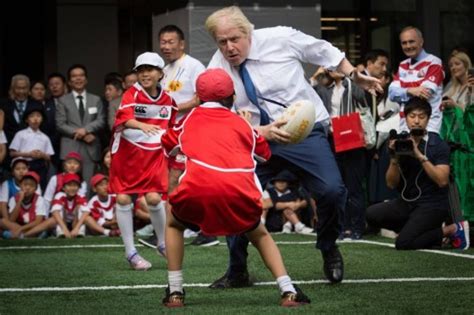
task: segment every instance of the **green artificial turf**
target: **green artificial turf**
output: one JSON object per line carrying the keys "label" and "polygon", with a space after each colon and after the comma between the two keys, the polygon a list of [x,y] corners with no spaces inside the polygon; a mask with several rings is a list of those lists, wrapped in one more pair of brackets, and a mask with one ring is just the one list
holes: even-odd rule
{"label": "green artificial turf", "polygon": [[[265,284],[273,280],[270,272],[266,270],[254,247],[249,247],[249,270],[253,281],[264,284],[241,289],[213,290],[197,286],[211,283],[225,272],[228,259],[226,246],[200,247],[186,246],[184,272],[186,287],[186,308],[178,310],[167,310],[161,306],[164,288],[123,289],[31,292],[0,292],[0,314],[36,313],[61,314],[126,314],[171,313],[184,314],[285,314],[289,313],[322,314],[474,314],[474,259],[463,258],[418,251],[398,251],[385,246],[360,243],[341,243],[340,248],[345,260],[345,280],[379,279],[446,278],[466,277],[471,278],[461,281],[427,281],[360,283],[344,282],[335,286],[323,282],[322,261],[321,255],[314,247],[314,237],[295,235],[274,235],[277,241],[290,243],[278,244],[290,275],[294,281],[315,281],[299,285],[312,300],[310,305],[291,310],[278,307],[279,294],[276,284]],[[166,262],[151,249],[139,247],[139,252],[153,263],[153,268],[146,272],[137,272],[130,269],[124,258],[123,248],[54,248],[42,249],[37,246],[100,245],[121,244],[120,239],[90,237],[71,241],[62,239],[0,241],[0,289],[10,288],[79,287],[108,287],[142,285],[167,285]],[[27,249],[4,249],[13,246],[32,246]],[[450,251],[474,256],[474,249],[462,252]],[[387,239],[372,237],[374,241],[390,243]]]}

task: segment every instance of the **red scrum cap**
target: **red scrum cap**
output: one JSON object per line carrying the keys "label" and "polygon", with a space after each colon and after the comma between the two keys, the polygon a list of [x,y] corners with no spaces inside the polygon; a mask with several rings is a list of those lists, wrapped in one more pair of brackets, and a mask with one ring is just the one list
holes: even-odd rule
{"label": "red scrum cap", "polygon": [[77,152],[72,151],[70,152],[65,156],[64,160],[73,159],[77,160],[78,162],[82,162],[82,156]]}
{"label": "red scrum cap", "polygon": [[64,175],[63,179],[63,183],[64,185],[69,183],[71,182],[75,182],[79,184],[80,185],[81,183],[79,175],[72,173],[68,173]]}
{"label": "red scrum cap", "polygon": [[200,74],[196,82],[196,88],[197,94],[199,98],[202,102],[214,101],[218,101],[226,98],[234,94],[234,87],[233,82],[230,76],[223,69],[217,68],[211,68]]}
{"label": "red scrum cap", "polygon": [[33,171],[29,171],[26,173],[25,174],[21,180],[22,181],[27,178],[31,178],[37,183],[35,184],[39,184],[40,180],[40,176],[35,172]]}
{"label": "red scrum cap", "polygon": [[99,173],[100,174],[96,174],[91,178],[90,182],[91,180],[91,186],[94,187],[103,180],[108,178],[104,175]]}

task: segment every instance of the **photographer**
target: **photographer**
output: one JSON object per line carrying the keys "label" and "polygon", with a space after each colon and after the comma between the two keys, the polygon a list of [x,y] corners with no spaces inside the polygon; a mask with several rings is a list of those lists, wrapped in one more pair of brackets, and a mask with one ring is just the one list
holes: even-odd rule
{"label": "photographer", "polygon": [[449,237],[454,248],[467,249],[469,245],[469,230],[467,220],[442,227],[442,224],[449,215],[448,189],[447,188],[450,170],[449,163],[449,146],[435,133],[426,131],[431,112],[431,107],[428,101],[415,97],[409,100],[404,109],[407,124],[410,134],[403,134],[397,135],[392,131],[389,147],[391,157],[389,167],[386,173],[386,182],[388,187],[399,189],[400,197],[394,200],[373,205],[367,209],[367,221],[374,226],[389,229],[399,233],[395,244],[397,249],[402,250],[441,247],[443,237]]}

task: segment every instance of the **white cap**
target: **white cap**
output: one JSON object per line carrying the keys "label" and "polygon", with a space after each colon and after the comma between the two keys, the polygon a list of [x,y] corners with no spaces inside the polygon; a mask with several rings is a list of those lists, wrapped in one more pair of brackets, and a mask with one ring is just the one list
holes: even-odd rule
{"label": "white cap", "polygon": [[139,66],[146,65],[157,67],[161,69],[165,66],[165,62],[164,61],[157,53],[151,52],[145,52],[137,57],[135,64],[134,70],[136,70]]}

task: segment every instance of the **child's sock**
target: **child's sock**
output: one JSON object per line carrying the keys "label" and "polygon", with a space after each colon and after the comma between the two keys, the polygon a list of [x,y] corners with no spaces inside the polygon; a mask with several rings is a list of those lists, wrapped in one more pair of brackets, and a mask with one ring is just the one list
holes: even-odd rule
{"label": "child's sock", "polygon": [[182,292],[183,292],[183,277],[182,270],[177,270],[179,271],[168,271],[168,280],[170,291],[170,293],[177,292],[175,291]]}
{"label": "child's sock", "polygon": [[166,216],[165,201],[160,201],[157,205],[153,206],[152,205],[148,205],[149,211],[150,209],[150,219],[153,226],[158,239],[158,246],[164,245],[165,241],[165,234]]}
{"label": "child's sock", "polygon": [[104,234],[105,236],[109,236],[110,234],[110,229],[104,229],[103,235]]}
{"label": "child's sock", "polygon": [[134,244],[133,233],[133,223],[132,208],[132,204],[125,205],[121,205],[117,203],[116,206],[116,212],[117,222],[121,232],[121,236],[125,246],[126,257],[128,257],[136,251]]}
{"label": "child's sock", "polygon": [[296,293],[296,291],[289,276],[287,275],[283,276],[281,276],[276,279],[281,293],[287,292],[291,292]]}

